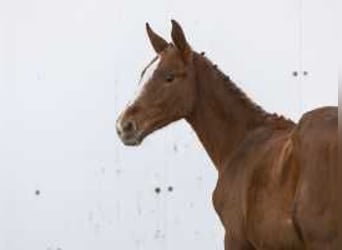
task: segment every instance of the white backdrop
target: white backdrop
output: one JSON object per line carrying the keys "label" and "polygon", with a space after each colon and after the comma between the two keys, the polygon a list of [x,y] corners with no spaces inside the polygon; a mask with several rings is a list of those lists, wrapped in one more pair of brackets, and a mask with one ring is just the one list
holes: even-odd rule
{"label": "white backdrop", "polygon": [[[119,113],[133,94],[141,71],[154,55],[145,33],[144,25],[147,20],[157,32],[170,38],[170,19],[174,18],[181,23],[193,48],[199,51],[203,50],[257,102],[267,110],[280,113],[297,120],[304,111],[323,105],[337,105],[337,60],[336,56],[337,0],[224,0],[199,1],[163,0],[159,1],[107,0],[0,0],[0,250],[148,250],[223,249],[223,231],[211,203],[211,195],[216,179],[216,172],[193,132],[184,122],[176,123],[149,137],[140,148],[125,148],[115,134],[115,121]],[[156,187],[162,190],[159,194],[155,192]]]}

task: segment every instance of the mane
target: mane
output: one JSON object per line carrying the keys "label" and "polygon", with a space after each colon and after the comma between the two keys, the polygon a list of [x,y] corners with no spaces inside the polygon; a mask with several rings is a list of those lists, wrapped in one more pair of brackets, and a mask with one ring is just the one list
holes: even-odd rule
{"label": "mane", "polygon": [[293,124],[293,120],[286,118],[282,115],[280,115],[276,113],[271,114],[266,111],[249,97],[248,97],[246,93],[233,82],[228,75],[227,75],[215,64],[207,57],[205,56],[205,52],[201,52],[199,55],[207,61],[211,66],[219,77],[220,78],[226,83],[225,85],[230,92],[234,94],[237,98],[239,98],[242,104],[258,113],[263,119],[263,120],[282,121],[284,122]]}

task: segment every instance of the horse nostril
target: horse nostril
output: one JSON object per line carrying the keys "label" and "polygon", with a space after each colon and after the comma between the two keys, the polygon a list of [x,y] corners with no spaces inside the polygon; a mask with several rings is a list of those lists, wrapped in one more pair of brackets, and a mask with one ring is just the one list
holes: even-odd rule
{"label": "horse nostril", "polygon": [[132,123],[134,122],[129,121],[125,122],[122,126],[122,128],[123,132],[128,133],[133,132],[135,128],[134,124]]}
{"label": "horse nostril", "polygon": [[116,125],[116,130],[118,135],[121,136],[122,133],[121,132],[120,128],[117,126]]}

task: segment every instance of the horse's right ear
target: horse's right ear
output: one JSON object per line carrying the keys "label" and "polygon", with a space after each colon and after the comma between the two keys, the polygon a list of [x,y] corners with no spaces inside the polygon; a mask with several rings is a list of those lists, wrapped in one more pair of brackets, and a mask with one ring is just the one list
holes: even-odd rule
{"label": "horse's right ear", "polygon": [[147,22],[146,24],[146,28],[148,36],[153,47],[157,54],[158,54],[165,49],[169,45],[166,40],[165,40],[154,32],[150,27],[150,26]]}
{"label": "horse's right ear", "polygon": [[173,20],[171,20],[172,25],[172,29],[171,34],[173,41],[175,45],[178,49],[179,50],[182,57],[185,62],[189,60],[191,57],[192,52],[191,48],[188,43],[186,39],[183,31],[181,27],[177,21]]}

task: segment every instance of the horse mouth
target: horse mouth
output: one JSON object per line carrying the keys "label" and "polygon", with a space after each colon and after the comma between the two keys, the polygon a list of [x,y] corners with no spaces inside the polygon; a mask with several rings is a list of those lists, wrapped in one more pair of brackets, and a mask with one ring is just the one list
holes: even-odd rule
{"label": "horse mouth", "polygon": [[139,133],[135,134],[119,134],[119,136],[122,142],[125,146],[138,146],[142,143],[143,139],[143,136]]}
{"label": "horse mouth", "polygon": [[133,130],[125,131],[124,132],[121,126],[120,123],[117,123],[117,133],[123,144],[127,146],[139,146],[143,141],[145,137],[146,137],[154,131],[159,128],[163,127],[163,123],[158,121],[154,121],[149,124],[149,126],[144,126],[146,127],[138,129],[135,126]]}
{"label": "horse mouth", "polygon": [[121,142],[122,141],[124,145],[129,146],[139,146],[141,144],[142,140],[142,139],[134,137],[130,138],[121,138]]}

